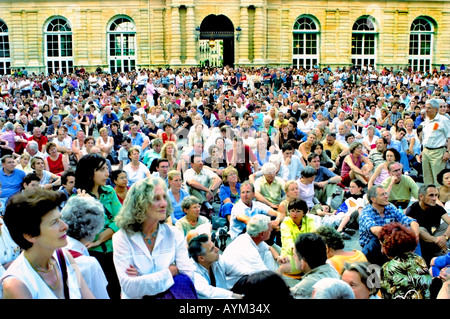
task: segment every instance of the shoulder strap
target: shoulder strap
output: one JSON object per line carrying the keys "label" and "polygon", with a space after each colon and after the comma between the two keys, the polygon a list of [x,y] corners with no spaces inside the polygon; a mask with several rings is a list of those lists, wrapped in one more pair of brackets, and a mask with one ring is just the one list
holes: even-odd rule
{"label": "shoulder strap", "polygon": [[62,249],[58,249],[57,252],[57,254],[61,270],[63,281],[63,286],[65,299],[70,299],[69,292],[67,284],[67,271],[66,264],[64,256]]}

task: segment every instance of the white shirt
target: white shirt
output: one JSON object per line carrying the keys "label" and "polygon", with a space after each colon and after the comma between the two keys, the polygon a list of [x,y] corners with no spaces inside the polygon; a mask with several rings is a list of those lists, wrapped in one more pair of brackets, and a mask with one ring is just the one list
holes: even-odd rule
{"label": "white shirt", "polygon": [[[120,229],[112,237],[114,249],[113,256],[114,263],[121,287],[122,291],[122,298],[129,299],[142,299],[143,296],[158,294],[167,290],[174,284],[174,280],[170,271],[169,266],[175,263],[180,273],[187,274],[192,280],[194,273],[194,267],[188,256],[186,241],[182,233],[173,226],[166,224],[160,224],[157,235],[155,244],[152,252],[149,251],[144,241],[143,236],[139,233],[127,234],[124,229]],[[134,277],[126,275],[126,270],[131,263],[139,272],[139,276]]]}
{"label": "white shirt", "polygon": [[431,120],[427,117],[424,122],[423,129],[423,147],[437,148],[442,146],[446,147],[447,143],[447,140],[450,136],[450,121],[448,118],[437,113],[433,120]]}
{"label": "white shirt", "polygon": [[98,261],[95,257],[90,256],[88,250],[84,244],[77,240],[68,236],[67,235],[68,244],[65,248],[75,251],[82,254],[82,256],[75,257],[75,260],[80,269],[82,275],[87,285],[90,289],[94,296],[98,299],[110,299],[106,287],[108,283],[105,275],[103,270]]}
{"label": "white shirt", "polygon": [[[258,246],[246,232],[232,241],[226,248],[221,257],[223,260],[225,269],[225,273],[227,277],[227,288],[231,289],[238,280],[244,275],[250,275],[250,274],[266,270],[276,271],[278,267],[276,265],[268,246],[265,242],[261,242]],[[269,262],[271,258],[273,262]]]}
{"label": "white shirt", "polygon": [[211,285],[211,280],[209,275],[209,271],[204,267],[192,259],[191,260],[195,268],[194,273],[194,283],[199,299],[230,299],[233,293],[233,292],[227,289],[226,277],[225,272],[223,260],[219,256],[219,260],[215,262],[211,265],[214,275],[216,283],[215,287]]}

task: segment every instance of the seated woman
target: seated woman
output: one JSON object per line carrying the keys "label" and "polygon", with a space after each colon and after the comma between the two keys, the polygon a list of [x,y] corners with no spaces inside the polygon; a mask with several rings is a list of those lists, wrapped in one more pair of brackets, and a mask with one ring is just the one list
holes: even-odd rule
{"label": "seated woman", "polygon": [[114,189],[121,204],[122,204],[126,197],[129,188],[128,185],[128,181],[127,174],[124,170],[120,169],[116,169],[111,172],[110,178],[111,180],[114,184],[115,185]]}
{"label": "seated woman", "polygon": [[84,279],[94,296],[98,299],[110,299],[106,287],[108,283],[104,272],[97,259],[89,254],[89,252],[85,244],[94,240],[95,235],[102,230],[104,223],[104,209],[102,204],[91,196],[87,194],[79,194],[76,196],[70,197],[61,211],[61,218],[67,225],[67,236],[68,244],[65,248],[71,253],[80,269]]}
{"label": "seated woman", "polygon": [[272,153],[268,150],[267,143],[262,137],[258,137],[257,139],[256,137],[256,149],[255,154],[257,158],[259,166],[261,167],[266,163],[268,162],[271,154]]}
{"label": "seated woman", "polygon": [[324,240],[327,247],[327,262],[337,270],[340,275],[341,275],[344,269],[344,264],[354,262],[367,261],[367,259],[363,253],[359,250],[354,249],[350,251],[345,249],[345,244],[343,239],[341,235],[334,227],[330,226],[320,226],[316,231]]}
{"label": "seated woman", "polygon": [[448,169],[443,169],[437,176],[437,182],[441,185],[439,188],[439,201],[446,207],[446,203],[450,201],[450,169],[446,168]]}
{"label": "seated woman", "polygon": [[312,131],[308,133],[306,141],[301,143],[298,149],[300,152],[302,156],[301,155],[301,159],[303,166],[306,166],[307,164],[307,160],[308,156],[311,152],[311,149],[316,141],[316,134],[313,132],[315,131]]}
{"label": "seated woman", "polygon": [[293,249],[295,245],[295,241],[299,234],[313,232],[317,231],[316,230],[314,219],[307,215],[309,210],[305,201],[299,198],[292,200],[288,205],[288,215],[281,224],[280,228],[281,236],[281,251],[280,256],[289,258],[291,265],[291,270],[290,274],[298,274],[301,272],[296,267],[295,260],[293,256]]}
{"label": "seated woman", "polygon": [[102,127],[99,131],[100,136],[96,139],[95,146],[96,146],[100,149],[101,153],[102,156],[106,158],[110,155],[114,147],[114,141],[113,137],[109,135],[109,133],[108,128],[104,127]]}
{"label": "seated woman", "polygon": [[375,185],[381,185],[384,180],[390,176],[388,169],[388,167],[389,163],[394,162],[399,162],[400,160],[400,154],[396,149],[390,148],[385,150],[383,154],[383,159],[386,161],[377,166],[377,167],[373,173],[368,183],[367,187],[370,188]]}
{"label": "seated woman", "polygon": [[221,203],[219,211],[219,216],[227,219],[229,225],[231,215],[231,211],[235,203],[239,201],[240,197],[240,184],[238,175],[238,171],[234,167],[230,166],[223,171],[222,176],[222,180],[223,182],[219,189],[219,196]]}
{"label": "seated woman", "polygon": [[208,167],[220,177],[222,177],[223,172],[226,167],[227,169],[227,163],[225,159],[225,158],[220,157],[220,150],[218,146],[216,145],[211,145],[208,150],[209,155],[204,161],[204,166]]}
{"label": "seated woman", "polygon": [[182,176],[180,172],[176,170],[170,170],[168,173],[168,180],[169,188],[167,193],[173,207],[173,211],[170,216],[170,224],[175,225],[177,221],[181,218],[185,216],[185,214],[181,208],[181,204],[184,198],[189,196],[189,193],[183,187],[183,183]]}
{"label": "seated woman", "polygon": [[51,142],[46,144],[46,151],[48,155],[45,159],[45,169],[50,172],[56,175],[61,176],[64,172],[69,170],[69,163],[68,156],[58,151],[55,143]]}
{"label": "seated woman", "polygon": [[[164,298],[166,293],[170,291],[176,293],[180,283],[192,283],[189,278],[193,278],[194,266],[189,258],[186,241],[182,233],[177,229],[165,222],[172,212],[172,207],[167,195],[165,182],[159,178],[150,177],[136,182],[130,189],[123,206],[115,220],[117,225],[120,229],[113,235],[114,257],[114,263],[122,291],[122,298],[141,299],[145,297],[156,298]],[[139,276],[131,276],[126,273],[131,266],[137,270]]]}
{"label": "seated woman", "polygon": [[45,169],[45,163],[43,158],[35,156],[31,161],[30,167],[33,169],[35,173],[40,179],[40,180],[39,184],[44,188],[50,190],[54,188],[56,186],[60,186],[61,184],[61,177],[46,170]]}
{"label": "seated woman", "polygon": [[374,274],[374,270],[369,262],[356,262],[352,263],[344,263],[344,270],[340,278],[351,286],[353,291],[355,295],[355,299],[382,299],[377,295],[378,289],[373,285],[369,288],[367,284],[371,282],[370,279]]}
{"label": "seated woman", "polygon": [[[341,170],[342,184],[348,187],[351,180],[356,179],[360,180],[363,184],[367,185],[369,180],[370,173],[373,168],[373,164],[366,155],[365,157],[362,153],[363,147],[361,142],[355,142],[350,145],[349,149],[350,153],[344,159]],[[365,167],[363,168],[363,163]]]}
{"label": "seated woman", "polygon": [[18,161],[20,162],[16,165],[16,169],[20,169],[24,171],[27,174],[33,172],[33,170],[30,165],[31,156],[27,153],[22,153],[19,158]]}
{"label": "seated woman", "polygon": [[130,147],[128,151],[128,157],[130,160],[130,162],[124,166],[123,170],[127,173],[128,181],[128,186],[130,187],[137,181],[145,178],[150,176],[150,172],[147,166],[143,164],[140,160],[140,149],[136,147]]}
{"label": "seated woman", "polygon": [[185,216],[181,218],[176,222],[175,226],[182,232],[185,237],[191,231],[195,229],[201,225],[205,224],[204,228],[205,226],[211,233],[211,225],[209,219],[204,216],[200,216],[201,202],[194,196],[189,196],[184,198],[181,204],[181,208],[185,214]]}
{"label": "seated woman", "polygon": [[7,226],[12,238],[21,248],[22,252],[7,269],[0,280],[0,294],[3,299],[92,299],[95,297],[88,287],[80,272],[78,267],[73,267],[76,263],[72,255],[63,249],[67,244],[67,225],[62,221],[58,207],[65,197],[62,193],[37,188],[33,190],[26,190],[11,197],[5,211],[4,221]]}
{"label": "seated woman", "polygon": [[335,162],[331,160],[331,159],[327,154],[327,153],[323,151],[323,145],[320,141],[316,141],[311,147],[310,153],[315,153],[319,155],[320,161],[320,165],[327,168],[331,171],[335,171],[336,167]]}
{"label": "seated woman", "polygon": [[414,231],[410,228],[398,223],[390,223],[383,226],[380,231],[379,237],[382,247],[382,251],[390,260],[383,265],[380,271],[381,288],[381,292],[383,299],[430,299],[430,287],[432,279],[424,259],[414,253],[418,244],[418,240]]}
{"label": "seated woman", "polygon": [[307,166],[302,169],[300,179],[297,180],[297,184],[299,188],[299,198],[305,200],[307,204],[310,210],[314,205],[320,202],[315,198],[314,185],[314,180],[317,172],[312,166]]}
{"label": "seated woman", "polygon": [[176,142],[170,141],[165,142],[162,147],[160,153],[160,158],[167,159],[169,164],[169,171],[172,170],[177,169],[178,165],[178,148]]}

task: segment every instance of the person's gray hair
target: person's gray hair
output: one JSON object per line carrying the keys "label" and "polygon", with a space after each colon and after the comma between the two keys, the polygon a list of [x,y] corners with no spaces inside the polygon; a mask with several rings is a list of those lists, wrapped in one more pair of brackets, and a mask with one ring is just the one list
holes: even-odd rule
{"label": "person's gray hair", "polygon": [[278,167],[280,167],[282,161],[282,157],[278,154],[271,154],[269,158],[269,162],[274,164]]}
{"label": "person's gray hair", "polygon": [[440,105],[439,101],[436,99],[429,99],[431,100],[427,100],[426,103],[427,104],[431,105],[434,108],[439,109]]}
{"label": "person's gray hair", "polygon": [[192,205],[197,204],[201,204],[201,201],[196,197],[191,195],[186,197],[182,200],[181,205],[180,205],[183,211],[186,210],[188,210]]}
{"label": "person's gray hair", "polygon": [[260,214],[258,214],[254,216],[247,222],[246,230],[249,236],[251,237],[255,237],[262,232],[266,231],[270,227],[269,224],[271,220],[268,216]]}
{"label": "person's gray hair", "polygon": [[[152,205],[155,200],[154,193],[157,186],[161,186],[166,194],[167,207],[166,208],[166,220],[173,211],[172,202],[168,199],[166,182],[162,178],[152,176],[137,181],[131,186],[123,203],[123,205],[115,219],[116,226],[123,229],[130,234],[142,231],[142,224],[147,218],[147,211],[149,206]],[[164,219],[159,223],[165,223]]]}
{"label": "person's gray hair", "polygon": [[4,126],[7,131],[13,131],[14,129],[14,124],[10,122],[6,122]]}
{"label": "person's gray hair", "polygon": [[93,241],[95,237],[104,227],[104,206],[97,200],[90,196],[71,196],[61,211],[62,220],[68,225],[67,235],[77,240],[84,239],[88,241]]}
{"label": "person's gray hair", "polygon": [[313,168],[314,167],[307,165],[309,166],[306,166],[302,169],[301,174],[302,177],[307,178],[317,175],[317,170]]}
{"label": "person's gray hair", "polygon": [[276,165],[274,163],[268,162],[262,166],[261,170],[263,174],[275,174],[277,169]]}
{"label": "person's gray hair", "polygon": [[29,141],[27,144],[29,148],[33,150],[38,151],[39,147],[37,142],[35,141]]}
{"label": "person's gray hair", "polygon": [[433,184],[424,184],[420,186],[418,192],[419,197],[421,195],[426,196],[427,192],[429,188],[438,188]]}
{"label": "person's gray hair", "polygon": [[367,196],[368,199],[370,204],[374,203],[373,202],[371,199],[372,197],[376,197],[378,196],[377,189],[379,188],[384,190],[384,188],[380,185],[375,185],[368,189]]}
{"label": "person's gray hair", "polygon": [[322,278],[313,285],[314,292],[312,299],[356,299],[353,291],[349,284],[344,281],[340,279],[334,278]]}

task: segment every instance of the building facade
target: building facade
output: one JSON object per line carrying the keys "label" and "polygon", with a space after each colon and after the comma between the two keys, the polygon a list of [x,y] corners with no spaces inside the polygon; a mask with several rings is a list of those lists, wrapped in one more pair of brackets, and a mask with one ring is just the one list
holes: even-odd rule
{"label": "building facade", "polygon": [[[296,67],[370,65],[378,69],[384,67],[404,67],[410,64],[414,69],[427,70],[450,62],[450,1],[355,1],[229,0],[221,2],[206,0],[110,0],[101,1],[79,0],[72,4],[62,1],[40,1],[6,0],[0,2],[0,74],[8,73],[13,69],[25,67],[29,71],[39,73],[72,72],[75,67],[83,67],[90,72],[99,67],[110,72],[128,71],[137,68],[155,68],[162,67],[181,68],[200,65],[205,62],[205,43],[211,43],[211,51],[220,52],[220,57],[215,57],[214,64],[225,64],[237,66],[292,66]],[[214,46],[220,44],[220,51]]]}

